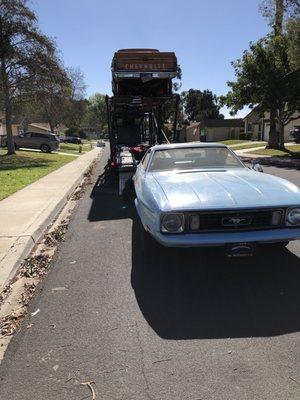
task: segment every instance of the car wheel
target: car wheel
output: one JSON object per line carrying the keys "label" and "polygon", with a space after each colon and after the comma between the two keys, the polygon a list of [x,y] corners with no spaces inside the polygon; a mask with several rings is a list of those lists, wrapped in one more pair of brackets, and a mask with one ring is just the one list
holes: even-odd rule
{"label": "car wheel", "polygon": [[140,233],[141,249],[142,253],[149,255],[153,255],[161,247],[159,243],[145,230],[141,222],[142,221],[139,221],[140,227]]}
{"label": "car wheel", "polygon": [[[15,150],[18,150],[19,148],[19,147],[15,142],[14,144]],[[6,145],[7,145],[7,144],[6,143]]]}
{"label": "car wheel", "polygon": [[42,144],[40,148],[43,153],[50,153],[51,151],[50,147],[46,144]]}

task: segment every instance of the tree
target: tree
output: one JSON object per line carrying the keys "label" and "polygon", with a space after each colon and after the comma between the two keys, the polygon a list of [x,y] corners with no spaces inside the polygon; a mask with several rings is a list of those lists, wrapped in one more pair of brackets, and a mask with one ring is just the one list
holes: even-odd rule
{"label": "tree", "polygon": [[23,113],[27,113],[29,120],[35,119],[39,121],[48,122],[53,132],[62,121],[68,128],[79,128],[87,111],[88,102],[84,98],[86,87],[83,74],[78,68],[64,68],[61,62],[57,59],[56,65],[60,68],[52,68],[51,74],[46,74],[41,77],[35,86],[35,92],[30,102],[23,105]]}
{"label": "tree", "polygon": [[210,90],[204,90],[203,92],[200,90],[190,89],[190,90],[183,92],[182,95],[185,112],[187,114],[189,121],[200,121],[204,119],[223,119],[224,117],[220,112],[220,106],[218,102],[217,96],[213,94]]}
{"label": "tree", "polygon": [[[277,36],[270,35],[254,43],[250,44],[250,49],[244,52],[243,57],[232,63],[235,69],[236,81],[227,83],[231,89],[227,94],[221,98],[222,104],[232,108],[233,115],[247,104],[251,108],[255,107],[262,115],[266,112],[270,112],[270,131],[268,147],[273,148],[284,148],[283,126],[291,119],[293,114],[299,109],[299,103],[300,83],[299,74],[293,68],[288,56],[288,47],[287,38],[281,35]],[[279,134],[277,137],[276,121],[278,125]],[[275,126],[271,125],[275,120]]]}
{"label": "tree", "polygon": [[26,6],[27,0],[1,0],[0,5],[0,78],[1,100],[5,113],[6,128],[7,132],[8,154],[15,154],[12,132],[12,112],[14,100],[17,97],[19,101],[24,99],[35,90],[36,85],[43,76],[51,74],[54,68],[56,71],[59,67],[55,55],[55,46],[54,42],[40,32],[37,25],[37,18],[34,12]]}
{"label": "tree", "polygon": [[65,120],[66,110],[70,107],[70,103],[72,94],[72,82],[63,66],[57,57],[52,56],[52,58],[47,60],[48,69],[47,72],[41,73],[45,66],[42,66],[41,71],[39,65],[36,66],[36,77],[35,92],[33,95],[33,99],[40,114],[40,118],[44,121],[49,123],[52,132]]}
{"label": "tree", "polygon": [[[299,40],[297,43],[297,36],[292,35],[296,32],[291,32],[292,27],[290,22],[291,18],[299,24],[300,12],[300,0],[264,0],[261,4],[261,13],[269,20],[269,24],[273,29],[273,33],[274,37],[282,37],[284,33],[284,26],[289,25],[290,34],[288,34],[288,53],[291,64],[297,55],[293,52],[298,50],[299,48]],[[281,119],[282,112],[279,110],[270,110],[270,135],[275,143],[277,139],[277,147],[284,147],[284,128]],[[281,49],[276,47],[274,49],[274,56],[278,56],[277,51],[280,55]]]}
{"label": "tree", "polygon": [[66,106],[64,112],[64,121],[66,125],[70,128],[80,128],[81,125],[87,113],[89,102],[84,98],[86,93],[86,86],[83,72],[78,68],[68,68],[67,72],[70,82],[70,96],[66,103]]}
{"label": "tree", "polygon": [[288,44],[288,55],[293,69],[298,70],[296,69],[300,69],[300,18],[292,18],[287,21],[286,28]]}
{"label": "tree", "polygon": [[85,78],[83,72],[77,67],[78,68],[70,67],[72,68],[67,68],[67,72],[71,85],[71,92],[70,96],[72,100],[83,100],[86,94],[86,87]]}
{"label": "tree", "polygon": [[37,98],[40,110],[41,119],[48,122],[53,131],[59,124],[63,122],[70,128],[79,128],[87,111],[88,103],[84,98],[86,90],[86,86],[83,74],[79,68],[67,68],[66,70],[60,62],[60,67],[56,69],[54,73],[52,71],[51,75],[43,78],[38,86]]}
{"label": "tree", "polygon": [[174,92],[178,92],[181,88],[182,84],[181,82],[182,76],[182,70],[179,64],[178,65],[177,74],[175,78],[175,82],[174,79],[172,83],[172,88]]}
{"label": "tree", "polygon": [[299,18],[300,14],[300,0],[263,0],[260,5],[260,10],[263,16],[267,18],[270,26],[272,26],[275,35],[282,34],[283,30],[283,26],[285,21],[291,18]]}
{"label": "tree", "polygon": [[88,98],[88,110],[85,118],[83,123],[86,127],[103,130],[107,122],[107,113],[105,99],[105,95],[100,93],[96,93]]}
{"label": "tree", "polygon": [[[176,100],[177,99],[173,98],[171,99],[166,101],[162,104],[161,111],[161,118],[164,124],[165,123],[174,123],[176,107]],[[177,123],[182,123],[183,119],[183,115],[182,108],[183,108],[182,97],[179,93],[178,96],[178,105],[177,103],[178,108],[177,113],[178,111],[177,118]]]}
{"label": "tree", "polygon": [[88,108],[89,104],[88,100],[84,99],[80,100],[71,100],[73,99],[69,100],[69,101],[64,114],[64,122],[67,127],[72,128],[79,128],[81,127],[88,112]]}

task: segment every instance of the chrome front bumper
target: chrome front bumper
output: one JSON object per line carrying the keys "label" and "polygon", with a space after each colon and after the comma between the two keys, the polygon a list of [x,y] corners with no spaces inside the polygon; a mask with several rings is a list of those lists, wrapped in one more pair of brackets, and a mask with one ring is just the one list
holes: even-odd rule
{"label": "chrome front bumper", "polygon": [[167,247],[198,247],[221,246],[231,243],[247,242],[256,243],[272,243],[296,240],[300,238],[300,228],[285,228],[281,229],[266,230],[243,232],[226,232],[191,234],[163,234],[159,232],[151,233],[154,238],[161,244]]}

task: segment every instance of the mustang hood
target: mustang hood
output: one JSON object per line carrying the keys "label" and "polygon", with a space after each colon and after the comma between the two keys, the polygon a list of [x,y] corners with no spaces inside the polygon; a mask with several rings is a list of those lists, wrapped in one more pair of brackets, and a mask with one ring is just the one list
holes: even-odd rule
{"label": "mustang hood", "polygon": [[[153,177],[157,182],[164,194],[169,205],[168,210],[178,209],[182,210],[203,209],[254,208],[268,206],[283,206],[296,205],[300,204],[300,189],[293,184],[287,181],[268,174],[256,172],[244,168],[235,170],[219,171],[168,172],[153,173]],[[167,212],[166,205],[161,204],[161,209]]]}

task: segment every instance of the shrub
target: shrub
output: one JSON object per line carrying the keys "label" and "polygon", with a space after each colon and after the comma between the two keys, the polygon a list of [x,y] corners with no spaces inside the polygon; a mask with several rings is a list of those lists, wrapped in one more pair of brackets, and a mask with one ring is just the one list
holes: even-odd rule
{"label": "shrub", "polygon": [[243,132],[239,134],[239,139],[242,140],[251,140],[252,138],[252,133],[250,132],[244,133],[246,132]]}
{"label": "shrub", "polygon": [[78,129],[76,128],[72,128],[72,127],[68,129],[65,133],[66,136],[70,136],[79,137]]}
{"label": "shrub", "polygon": [[75,127],[70,127],[65,133],[66,136],[80,137],[81,138],[86,139],[87,136],[85,132],[79,128]]}
{"label": "shrub", "polygon": [[83,139],[86,139],[87,137],[87,135],[84,131],[80,130],[79,133],[79,137]]}

